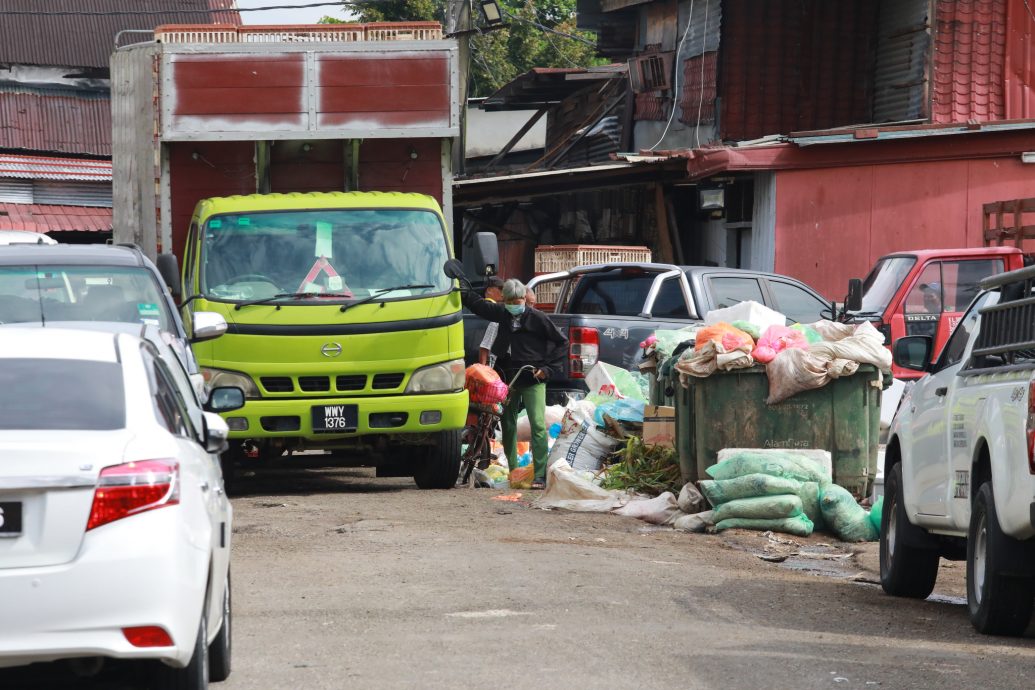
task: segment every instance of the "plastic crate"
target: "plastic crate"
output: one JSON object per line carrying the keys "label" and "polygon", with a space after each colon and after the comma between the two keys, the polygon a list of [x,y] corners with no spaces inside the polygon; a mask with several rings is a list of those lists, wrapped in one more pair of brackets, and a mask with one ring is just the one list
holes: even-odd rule
{"label": "plastic crate", "polygon": [[221,24],[206,24],[204,25],[163,25],[155,28],[154,35],[156,41],[162,43],[234,43],[238,41],[238,29],[237,25]]}
{"label": "plastic crate", "polygon": [[245,43],[302,42],[352,42],[366,40],[365,24],[330,24],[326,25],[292,26],[288,25],[241,26],[238,30],[238,41]]}
{"label": "plastic crate", "polygon": [[537,275],[568,270],[577,266],[622,262],[651,262],[651,251],[648,247],[638,246],[569,245],[545,245],[536,248],[534,269]]}
{"label": "plastic crate", "polygon": [[366,41],[415,40],[441,40],[443,36],[441,24],[437,22],[378,22],[366,24]]}

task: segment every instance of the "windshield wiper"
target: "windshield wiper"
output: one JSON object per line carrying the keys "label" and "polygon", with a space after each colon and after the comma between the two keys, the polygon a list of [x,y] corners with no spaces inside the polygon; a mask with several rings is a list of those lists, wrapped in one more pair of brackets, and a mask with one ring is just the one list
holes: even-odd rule
{"label": "windshield wiper", "polygon": [[[239,310],[243,307],[248,306],[266,304],[281,299],[305,299],[323,297],[345,297],[346,295],[342,293],[295,292],[297,293],[279,293],[269,297],[237,303],[233,309]],[[277,305],[278,311],[282,306]]]}
{"label": "windshield wiper", "polygon": [[411,284],[409,285],[403,285],[380,289],[375,291],[370,295],[358,301],[348,304],[343,304],[340,308],[341,313],[347,311],[349,308],[370,302],[390,292],[406,289],[413,289],[432,288],[436,286],[429,284]]}

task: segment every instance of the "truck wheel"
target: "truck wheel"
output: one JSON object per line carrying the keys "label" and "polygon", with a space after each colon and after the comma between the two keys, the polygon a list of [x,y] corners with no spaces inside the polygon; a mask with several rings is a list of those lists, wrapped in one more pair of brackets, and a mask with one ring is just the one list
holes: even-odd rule
{"label": "truck wheel", "polygon": [[1030,622],[1035,594],[1035,581],[1032,577],[1007,575],[1011,561],[1023,549],[1015,548],[1017,541],[1003,533],[997,517],[991,482],[984,482],[975,496],[969,528],[967,546],[967,590],[970,619],[975,629],[982,634],[1015,636],[1022,634]]}
{"label": "truck wheel", "polygon": [[911,535],[914,539],[921,530],[908,521],[903,500],[901,464],[894,464],[887,478],[880,533],[880,571],[882,587],[886,593],[893,596],[922,599],[927,598],[933,590],[937,576],[940,555],[936,550],[916,548],[909,543]]}
{"label": "truck wheel", "polygon": [[415,482],[420,489],[449,489],[455,486],[459,472],[461,456],[461,430],[450,430],[441,432],[437,435],[436,444],[429,447],[423,462],[418,467],[414,475]]}

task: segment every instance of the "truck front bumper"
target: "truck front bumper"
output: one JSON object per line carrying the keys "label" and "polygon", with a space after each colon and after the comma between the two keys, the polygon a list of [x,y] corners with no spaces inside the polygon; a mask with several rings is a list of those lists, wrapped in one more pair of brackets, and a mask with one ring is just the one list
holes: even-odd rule
{"label": "truck front bumper", "polygon": [[[225,414],[232,439],[282,438],[303,438],[314,441],[327,441],[372,434],[418,434],[463,428],[468,412],[468,395],[466,391],[438,394],[420,394],[374,397],[343,397],[248,400],[243,408]],[[355,405],[358,409],[358,422],[356,430],[351,432],[313,432],[312,408],[329,405]]]}

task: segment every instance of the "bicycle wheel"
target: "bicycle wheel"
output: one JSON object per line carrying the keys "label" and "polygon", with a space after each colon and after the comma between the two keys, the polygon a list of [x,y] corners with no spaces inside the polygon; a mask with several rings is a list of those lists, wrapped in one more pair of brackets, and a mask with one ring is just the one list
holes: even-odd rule
{"label": "bicycle wheel", "polygon": [[473,437],[470,442],[467,449],[463,454],[461,458],[460,475],[459,484],[468,484],[474,469],[483,455],[487,450],[488,440],[486,430],[485,414],[480,414],[478,420],[477,424],[473,431]]}

